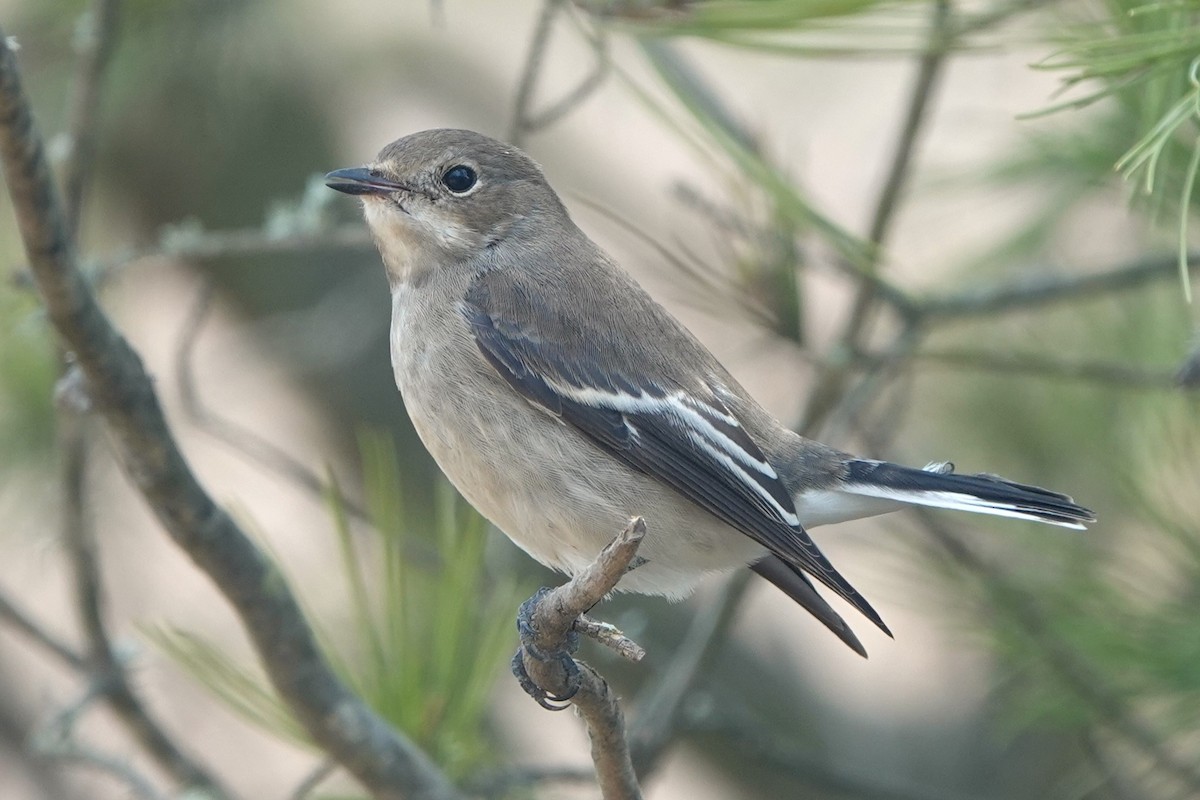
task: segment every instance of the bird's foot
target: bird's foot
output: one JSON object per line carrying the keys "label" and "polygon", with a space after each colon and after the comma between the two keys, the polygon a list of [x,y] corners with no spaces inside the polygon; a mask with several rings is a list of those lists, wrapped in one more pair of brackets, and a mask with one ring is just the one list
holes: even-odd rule
{"label": "bird's foot", "polygon": [[[580,670],[573,657],[579,646],[579,635],[573,629],[567,632],[560,646],[552,649],[545,649],[538,644],[539,634],[534,625],[533,612],[537,605],[551,590],[543,587],[521,605],[517,617],[517,626],[521,643],[511,662],[512,673],[523,690],[545,709],[555,711],[564,710],[580,688],[582,680]],[[545,689],[530,676],[525,664],[526,656],[541,665],[538,671],[558,684],[557,691],[552,692]]]}

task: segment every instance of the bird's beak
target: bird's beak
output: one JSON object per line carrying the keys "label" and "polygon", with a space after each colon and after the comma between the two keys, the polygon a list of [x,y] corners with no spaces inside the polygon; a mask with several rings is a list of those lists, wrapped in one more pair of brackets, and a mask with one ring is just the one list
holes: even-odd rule
{"label": "bird's beak", "polygon": [[407,191],[408,187],[377,174],[365,167],[334,170],[325,176],[326,184],[329,188],[351,195],[385,195],[400,191]]}

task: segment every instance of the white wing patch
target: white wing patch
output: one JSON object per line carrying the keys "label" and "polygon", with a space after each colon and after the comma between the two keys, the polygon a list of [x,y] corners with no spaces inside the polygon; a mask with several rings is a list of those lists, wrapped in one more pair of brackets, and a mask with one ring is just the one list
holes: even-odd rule
{"label": "white wing patch", "polygon": [[[778,473],[766,459],[758,457],[717,426],[713,420],[734,429],[741,428],[739,421],[722,406],[712,405],[681,390],[659,397],[642,391],[635,395],[623,392],[610,392],[590,387],[584,387],[552,382],[555,391],[581,404],[610,409],[623,413],[649,414],[678,420],[686,428],[688,439],[718,463],[740,484],[750,489],[781,520],[791,526],[799,526],[799,518],[794,512],[784,507],[751,471],[770,481],[778,481]],[[636,427],[629,425],[634,436],[641,436]]]}

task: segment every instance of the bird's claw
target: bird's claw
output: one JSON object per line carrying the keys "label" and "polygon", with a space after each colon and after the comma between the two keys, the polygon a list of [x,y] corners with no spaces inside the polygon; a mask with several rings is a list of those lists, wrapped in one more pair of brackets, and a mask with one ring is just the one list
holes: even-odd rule
{"label": "bird's claw", "polygon": [[[524,657],[528,651],[522,646],[516,652],[511,663],[512,672],[522,689],[544,709],[552,711],[561,711],[566,709],[582,685],[581,673],[573,658],[565,652],[559,651],[558,655],[560,663],[566,675],[567,690],[560,694],[548,693],[532,680],[525,668]],[[530,653],[531,657],[537,657]]]}
{"label": "bird's claw", "polygon": [[[517,617],[517,626],[521,643],[511,662],[512,672],[522,689],[546,710],[561,711],[568,707],[570,701],[578,692],[582,684],[581,672],[572,655],[578,650],[580,636],[573,630],[568,633],[562,648],[547,651],[537,645],[537,634],[533,625],[532,616],[538,602],[551,590],[543,587],[521,605]],[[540,663],[558,662],[565,678],[566,690],[558,694],[547,692],[532,679],[525,667],[524,659],[526,655]]]}

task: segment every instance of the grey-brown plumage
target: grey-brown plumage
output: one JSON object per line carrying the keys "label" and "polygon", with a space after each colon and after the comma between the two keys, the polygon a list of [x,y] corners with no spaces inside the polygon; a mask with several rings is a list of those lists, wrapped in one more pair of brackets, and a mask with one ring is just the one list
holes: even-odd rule
{"label": "grey-brown plumage", "polygon": [[821,553],[804,528],[880,513],[913,503],[963,508],[1078,527],[1093,517],[1065,496],[987,476],[958,476],[941,467],[919,470],[862,460],[792,433],[761,408],[701,344],[576,227],[537,166],[519,150],[471,131],[433,129],[391,143],[370,166],[329,173],[330,187],[363,197],[365,214],[387,269],[393,298],[392,357],[396,380],[418,434],[447,476],[473,505],[538,561],[569,574],[584,566],[631,516],[645,516],[649,532],[639,553],[647,562],[622,580],[621,589],[680,598],[706,574],[750,563],[861,653],[862,645],[804,577],[814,577],[887,631],[878,615]]}

